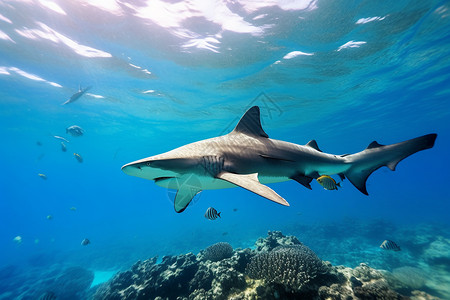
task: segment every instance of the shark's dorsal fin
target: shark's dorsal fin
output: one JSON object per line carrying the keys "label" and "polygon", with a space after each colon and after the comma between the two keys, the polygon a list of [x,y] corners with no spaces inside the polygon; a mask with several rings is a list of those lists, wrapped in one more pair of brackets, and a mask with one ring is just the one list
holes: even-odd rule
{"label": "shark's dorsal fin", "polygon": [[310,141],[305,145],[312,148],[318,151],[322,152],[318,146],[317,142],[314,140],[312,140]]}
{"label": "shark's dorsal fin", "polygon": [[379,144],[377,141],[374,141],[370,143],[366,149],[369,149],[376,148],[384,146],[384,145]]}
{"label": "shark's dorsal fin", "polygon": [[289,206],[288,202],[269,187],[260,183],[258,179],[257,173],[249,174],[238,174],[226,172],[222,172],[216,176],[216,178],[224,180],[234,184],[248,190],[265,198],[280,204],[287,206]]}
{"label": "shark's dorsal fin", "polygon": [[261,125],[260,116],[260,110],[258,106],[253,106],[243,115],[237,125],[231,133],[241,133],[252,136],[269,138],[268,136],[264,131]]}

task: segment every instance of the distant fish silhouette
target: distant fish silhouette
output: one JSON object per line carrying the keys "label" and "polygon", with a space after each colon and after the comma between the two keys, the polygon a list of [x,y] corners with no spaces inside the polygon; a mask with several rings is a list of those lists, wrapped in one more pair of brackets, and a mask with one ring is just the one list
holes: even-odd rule
{"label": "distant fish silhouette", "polygon": [[221,216],[220,215],[220,211],[218,214],[217,210],[212,207],[209,207],[206,211],[204,216],[206,216],[204,217],[210,220],[214,220]]}
{"label": "distant fish silhouette", "polygon": [[76,211],[78,209],[75,207],[71,207],[70,210],[72,211]]}
{"label": "distant fish silhouette", "polygon": [[17,237],[13,238],[13,241],[18,244],[21,244],[22,242],[22,237],[20,236],[15,236]]}
{"label": "distant fish silhouette", "polygon": [[83,162],[83,158],[78,153],[74,153],[74,156],[80,164],[81,163]]}
{"label": "distant fish silhouette", "polygon": [[41,173],[39,173],[38,176],[45,180],[47,180],[47,176],[45,174]]}
{"label": "distant fish silhouette", "polygon": [[91,243],[89,239],[86,238],[82,240],[81,245],[85,246]]}
{"label": "distant fish silhouette", "polygon": [[84,134],[84,130],[79,126],[75,125],[73,125],[67,128],[66,129],[66,133],[67,133],[75,137],[78,137],[83,135]]}
{"label": "distant fish silhouette", "polygon": [[61,142],[61,150],[64,152],[68,151],[67,150],[67,148],[65,144],[63,143],[65,142]]}
{"label": "distant fish silhouette", "polygon": [[83,89],[82,89],[80,85],[78,92],[77,92],[70,97],[67,101],[62,104],[63,105],[65,105],[69,103],[75,102],[77,100],[86,92],[92,87],[90,86]]}
{"label": "distant fish silhouette", "polygon": [[37,141],[36,144],[38,146],[42,146],[42,143],[39,141]]}
{"label": "distant fish silhouette", "polygon": [[380,245],[380,249],[381,248],[385,250],[400,251],[401,251],[400,247],[394,242],[390,240],[386,240]]}
{"label": "distant fish silhouette", "polygon": [[46,218],[48,219],[46,220],[52,220],[53,218],[53,216],[52,215],[48,215]]}
{"label": "distant fish silhouette", "polygon": [[69,141],[63,137],[59,136],[55,136],[57,135],[53,136],[54,138],[64,141],[68,143]]}
{"label": "distant fish silhouette", "polygon": [[39,297],[38,300],[55,300],[57,299],[56,295],[52,292],[50,291],[48,291],[46,292]]}

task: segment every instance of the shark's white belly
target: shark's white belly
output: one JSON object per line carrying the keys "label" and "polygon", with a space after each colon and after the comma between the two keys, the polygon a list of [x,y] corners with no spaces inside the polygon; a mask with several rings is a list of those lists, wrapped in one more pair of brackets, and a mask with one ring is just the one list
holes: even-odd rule
{"label": "shark's white belly", "polygon": [[[231,183],[224,180],[218,179],[208,176],[200,176],[190,173],[192,174],[185,174],[179,177],[165,179],[154,182],[159,186],[170,189],[179,189],[181,185],[186,185],[191,186],[200,190],[206,190],[223,189],[237,187],[236,185]],[[258,179],[263,184],[267,184],[287,181],[292,179],[285,177],[279,177],[259,176]]]}

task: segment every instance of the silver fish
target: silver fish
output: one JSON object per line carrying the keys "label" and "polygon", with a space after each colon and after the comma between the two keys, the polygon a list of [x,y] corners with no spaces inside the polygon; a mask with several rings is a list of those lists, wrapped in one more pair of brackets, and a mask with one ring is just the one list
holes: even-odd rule
{"label": "silver fish", "polygon": [[58,136],[55,135],[54,138],[64,141],[68,143],[70,142],[66,139],[62,137]]}
{"label": "silver fish", "polygon": [[91,243],[89,239],[86,238],[82,240],[81,245],[85,246]]}

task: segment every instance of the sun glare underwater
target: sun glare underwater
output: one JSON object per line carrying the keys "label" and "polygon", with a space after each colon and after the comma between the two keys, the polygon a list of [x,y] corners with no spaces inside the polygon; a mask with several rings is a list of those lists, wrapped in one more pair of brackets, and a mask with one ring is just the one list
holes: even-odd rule
{"label": "sun glare underwater", "polygon": [[450,201],[447,186],[450,181],[450,5],[448,1],[332,1],[320,0],[276,1],[78,0],[8,0],[0,2],[0,122],[2,170],[0,177],[0,299],[408,299],[450,299]]}

